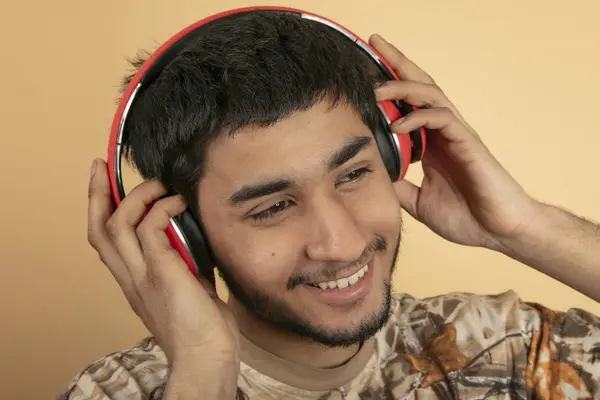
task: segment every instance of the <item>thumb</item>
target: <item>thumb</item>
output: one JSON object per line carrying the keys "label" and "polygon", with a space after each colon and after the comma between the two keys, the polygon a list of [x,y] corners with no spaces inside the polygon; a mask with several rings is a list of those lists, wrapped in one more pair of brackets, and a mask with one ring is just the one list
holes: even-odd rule
{"label": "thumb", "polygon": [[92,164],[90,172],[90,177],[88,189],[88,198],[91,199],[94,197],[106,197],[110,198],[111,193],[107,167],[106,163],[101,159],[95,159]]}
{"label": "thumb", "polygon": [[409,181],[403,179],[394,183],[394,187],[397,197],[402,208],[406,210],[412,217],[418,220],[417,209],[417,204],[420,188],[416,185]]}
{"label": "thumb", "polygon": [[95,232],[105,232],[105,225],[114,210],[110,187],[110,185],[106,163],[100,159],[95,159],[91,168],[91,175],[88,190],[88,229]]}

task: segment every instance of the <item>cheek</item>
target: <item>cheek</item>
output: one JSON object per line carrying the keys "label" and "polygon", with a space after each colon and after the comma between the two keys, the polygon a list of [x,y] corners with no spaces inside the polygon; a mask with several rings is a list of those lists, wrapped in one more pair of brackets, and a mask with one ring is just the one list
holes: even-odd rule
{"label": "cheek", "polygon": [[379,179],[350,198],[347,202],[347,206],[352,209],[352,212],[356,219],[358,224],[369,228],[370,232],[386,236],[390,241],[397,233],[401,223],[401,209],[392,185],[383,179]]}
{"label": "cheek", "polygon": [[209,236],[214,244],[213,249],[218,259],[231,269],[236,278],[245,284],[259,290],[275,292],[285,290],[289,278],[292,274],[301,254],[299,245],[293,243],[293,236],[276,228],[258,229],[242,224],[236,224],[232,226],[225,226],[218,230],[213,230]]}

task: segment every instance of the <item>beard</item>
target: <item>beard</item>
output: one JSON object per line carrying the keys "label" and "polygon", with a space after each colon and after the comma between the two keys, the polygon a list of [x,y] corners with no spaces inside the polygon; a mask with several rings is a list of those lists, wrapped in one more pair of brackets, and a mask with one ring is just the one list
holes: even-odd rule
{"label": "beard", "polygon": [[[232,274],[230,268],[225,266],[221,262],[217,263],[217,269],[221,277],[226,284],[230,293],[245,307],[250,314],[277,330],[294,334],[305,339],[320,343],[329,347],[345,347],[364,342],[379,331],[387,321],[389,316],[391,303],[391,277],[394,271],[400,243],[397,239],[392,260],[389,266],[389,277],[384,280],[384,294],[383,299],[377,311],[364,316],[357,326],[345,329],[330,330],[315,325],[295,313],[288,304],[275,296],[256,290],[252,290],[240,283]],[[386,241],[383,237],[377,236],[364,251],[363,256],[359,259],[364,260],[378,252],[384,253],[388,246]],[[298,275],[290,277],[287,287],[289,291],[306,281],[306,277]]]}

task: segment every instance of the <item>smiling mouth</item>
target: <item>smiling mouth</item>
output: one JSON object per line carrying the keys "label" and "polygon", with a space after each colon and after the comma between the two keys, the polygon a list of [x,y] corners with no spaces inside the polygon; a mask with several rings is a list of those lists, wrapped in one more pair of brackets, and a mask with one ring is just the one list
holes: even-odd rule
{"label": "smiling mouth", "polygon": [[369,265],[367,264],[360,269],[356,272],[348,277],[340,278],[336,280],[329,281],[325,281],[313,284],[308,285],[319,288],[323,290],[343,289],[349,286],[353,286],[359,282],[369,270]]}

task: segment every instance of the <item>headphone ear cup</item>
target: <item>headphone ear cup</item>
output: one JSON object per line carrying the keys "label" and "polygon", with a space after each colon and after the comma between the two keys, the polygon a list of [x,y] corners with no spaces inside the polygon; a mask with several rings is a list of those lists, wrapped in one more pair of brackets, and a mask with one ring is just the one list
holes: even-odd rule
{"label": "headphone ear cup", "polygon": [[[409,133],[411,141],[411,156],[410,163],[414,163],[420,161],[423,157],[425,152],[426,144],[426,131],[424,127],[419,128],[414,130]],[[400,111],[401,115],[406,116],[411,112],[418,109],[417,107],[409,105],[409,104],[403,101],[396,101],[395,104]]]}
{"label": "headphone ear cup", "polygon": [[393,181],[404,178],[408,170],[412,156],[412,149],[410,136],[406,134],[397,135],[391,131],[390,124],[401,117],[401,113],[395,104],[390,101],[383,101],[378,103],[381,114],[380,122],[375,131],[376,140],[378,144],[381,155],[392,180]]}
{"label": "headphone ear cup", "polygon": [[198,222],[190,210],[186,209],[181,213],[174,217],[171,224],[167,230],[167,234],[172,246],[182,257],[186,262],[191,272],[196,276],[203,274],[212,277],[212,273],[208,274],[206,272],[211,272],[214,267],[205,236],[200,227]]}
{"label": "headphone ear cup", "polygon": [[426,143],[426,131],[424,127],[419,128],[414,130],[410,133],[412,151],[411,164],[416,162],[421,161],[425,153]]}
{"label": "headphone ear cup", "polygon": [[402,156],[395,149],[392,137],[385,121],[382,116],[378,121],[374,134],[377,145],[385,167],[392,181],[396,181],[400,175],[400,165],[403,163],[397,158]]}

